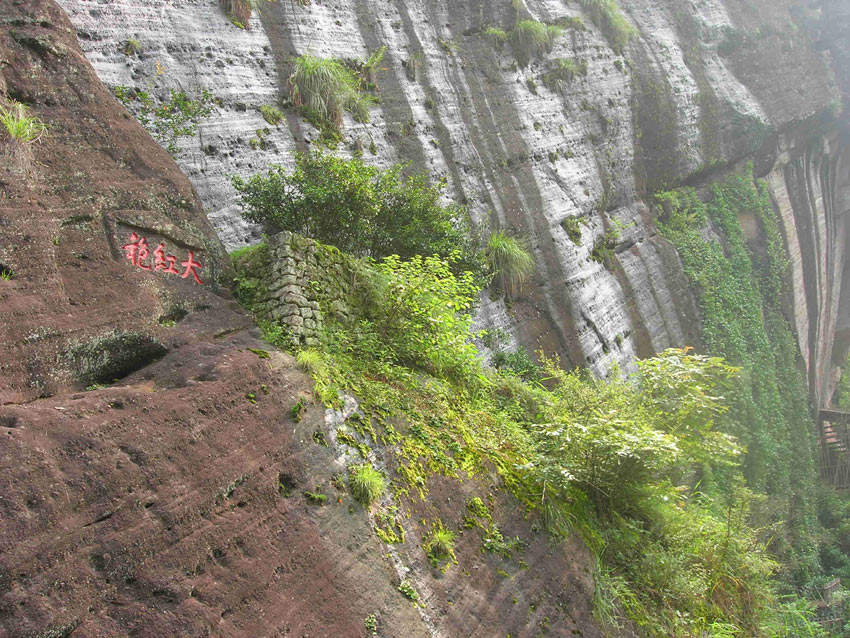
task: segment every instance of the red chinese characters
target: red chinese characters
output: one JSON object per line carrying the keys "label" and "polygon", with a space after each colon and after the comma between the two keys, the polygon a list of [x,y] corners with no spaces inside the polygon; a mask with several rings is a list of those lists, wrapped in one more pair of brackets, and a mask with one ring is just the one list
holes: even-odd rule
{"label": "red chinese characters", "polygon": [[184,269],[182,273],[175,267],[179,257],[166,253],[166,245],[163,241],[153,250],[153,264],[148,263],[150,252],[147,238],[138,236],[134,231],[130,236],[127,244],[122,245],[126,259],[136,267],[148,271],[157,271],[165,273],[180,275],[184,280],[191,275],[197,284],[204,284],[200,278],[200,271],[203,266],[196,258],[193,251],[188,251],[188,259],[179,263]]}
{"label": "red chinese characters", "polygon": [[177,260],[176,256],[165,253],[165,243],[160,243],[154,251],[154,270],[175,274],[180,274],[174,265]]}

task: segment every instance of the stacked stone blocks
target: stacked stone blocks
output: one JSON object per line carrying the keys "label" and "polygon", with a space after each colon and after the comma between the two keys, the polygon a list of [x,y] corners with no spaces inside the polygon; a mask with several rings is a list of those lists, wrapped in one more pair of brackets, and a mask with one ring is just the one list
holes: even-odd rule
{"label": "stacked stone blocks", "polygon": [[265,292],[254,308],[260,318],[272,321],[286,327],[294,345],[318,346],[319,336],[325,325],[326,318],[342,323],[348,323],[352,318],[355,260],[330,246],[326,246],[287,231],[275,235],[268,240],[267,262],[260,285]]}

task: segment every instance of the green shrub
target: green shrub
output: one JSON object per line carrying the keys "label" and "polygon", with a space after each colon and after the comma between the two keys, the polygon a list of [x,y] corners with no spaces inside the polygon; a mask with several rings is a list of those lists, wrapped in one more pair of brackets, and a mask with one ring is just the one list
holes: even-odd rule
{"label": "green shrub", "polygon": [[440,203],[442,184],[431,185],[424,173],[402,178],[400,165],[383,171],[356,158],[349,160],[314,152],[310,154],[297,154],[295,172],[286,175],[282,167],[272,166],[266,176],[257,175],[246,181],[234,176],[233,182],[243,205],[243,215],[252,221],[264,224],[271,230],[288,230],[334,246],[347,253],[378,258],[393,254],[408,258],[418,254],[447,256],[455,251],[460,251],[455,267],[480,273],[483,269],[478,245],[470,230],[466,210],[455,204],[444,206]]}
{"label": "green shrub", "polygon": [[379,498],[385,489],[386,483],[384,476],[370,464],[365,463],[350,468],[348,480],[350,489],[353,497],[365,507],[369,506]]}
{"label": "green shrub", "polygon": [[621,54],[630,40],[636,33],[635,29],[625,18],[615,0],[579,0],[602,32],[615,52]]}
{"label": "green shrub", "polygon": [[203,89],[197,99],[190,98],[186,92],[171,89],[168,100],[158,101],[147,89],[132,89],[121,84],[113,88],[113,92],[119,101],[134,113],[139,121],[159,143],[165,145],[166,150],[172,155],[178,151],[177,138],[194,135],[201,119],[210,115],[218,101],[209,90]]}
{"label": "green shrub", "polygon": [[491,234],[488,240],[485,255],[493,277],[498,279],[504,292],[508,295],[515,295],[521,288],[522,283],[530,277],[534,269],[534,260],[521,239],[509,236],[503,232],[499,231]]}
{"label": "green shrub", "polygon": [[397,363],[403,363],[439,376],[460,379],[474,378],[479,367],[476,348],[468,341],[472,322],[469,311],[475,300],[478,287],[470,272],[454,274],[449,263],[435,257],[414,257],[406,262],[393,254],[376,265],[380,280],[380,288],[370,312],[373,345],[368,347]]}
{"label": "green shrub", "polygon": [[526,380],[535,380],[541,378],[541,370],[534,362],[526,349],[520,348],[513,352],[499,351],[495,352],[492,358],[492,363],[496,368],[516,375]]}

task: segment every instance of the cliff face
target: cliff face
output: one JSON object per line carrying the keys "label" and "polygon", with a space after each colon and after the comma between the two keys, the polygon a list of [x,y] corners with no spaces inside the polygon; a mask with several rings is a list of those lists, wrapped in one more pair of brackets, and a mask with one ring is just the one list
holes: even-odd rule
{"label": "cliff face", "polygon": [[[351,399],[344,413],[327,412],[311,400],[312,383],[283,352],[271,352],[253,335],[251,320],[217,284],[226,269],[223,251],[192,188],[175,163],[109,95],[86,60],[64,12],[51,0],[20,0],[0,4],[0,107],[19,100],[49,126],[26,173],[6,160],[0,167],[0,416],[0,636],[14,638],[61,636],[360,636],[371,614],[385,636],[528,635],[549,630],[561,635],[601,636],[589,609],[593,593],[589,552],[575,537],[554,544],[533,529],[512,500],[487,499],[506,534],[524,538],[524,566],[480,553],[480,537],[470,533],[456,543],[460,568],[443,577],[432,569],[421,547],[425,532],[405,518],[406,545],[390,549],[374,532],[371,516],[336,484],[350,459],[337,449],[317,444],[318,433],[333,442],[337,426],[357,407]],[[467,498],[488,492],[490,476],[461,484],[439,479],[432,483],[433,502],[412,506],[411,518],[438,516],[459,529]],[[398,591],[403,578],[420,594],[418,607]],[[304,493],[323,491],[334,496],[321,508]],[[182,267],[192,253],[201,283]],[[155,249],[165,243],[165,264],[158,270]],[[149,254],[130,251],[147,238]],[[171,253],[177,258],[178,273],[168,272]],[[300,420],[292,418],[296,402],[305,408]]]}
{"label": "cliff face", "polygon": [[[801,130],[839,98],[827,48],[837,38],[826,33],[823,46],[813,46],[812,33],[831,21],[825,14],[796,3],[725,1],[623,0],[618,4],[637,33],[620,55],[582,3],[532,0],[516,9],[507,1],[387,3],[372,0],[262,3],[248,31],[235,27],[211,0],[172,3],[161,0],[127,0],[106,4],[75,0],[60,0],[78,31],[86,54],[105,83],[141,86],[153,81],[156,61],[166,70],[157,83],[197,91],[206,87],[223,100],[219,109],[178,152],[178,162],[193,182],[221,239],[231,249],[259,236],[240,217],[228,176],[260,173],[268,163],[292,164],[292,151],[316,141],[319,132],[289,109],[281,126],[268,126],[257,108],[286,99],[291,57],[306,53],[327,57],[362,59],[384,44],[389,48],[378,76],[381,100],[368,125],[346,119],[341,153],[365,148],[365,158],[383,165],[401,161],[449,181],[449,195],[467,204],[479,225],[514,229],[529,238],[535,253],[536,278],[508,313],[502,302],[484,300],[479,325],[505,329],[527,347],[559,351],[571,362],[604,374],[614,362],[629,371],[634,359],[673,345],[698,341],[698,320],[674,253],[656,234],[644,201],[650,191],[684,182],[701,183],[717,166],[731,167],[758,148],[767,156],[756,169],[769,177],[788,228],[789,251],[795,254],[795,305],[801,344],[816,388],[827,378],[843,258],[835,200],[840,174],[825,184],[822,166],[839,164],[840,142],[835,136],[815,152]],[[509,29],[519,17],[551,22],[579,17],[584,28],[567,29],[550,52],[518,67],[510,47],[494,48],[482,33],[489,25]],[[587,70],[559,90],[550,90],[541,79],[558,57],[586,62]],[[613,257],[601,264],[590,256],[609,228],[619,236]],[[832,283],[823,297],[809,283],[814,272]],[[579,219],[582,238],[572,242],[562,222]],[[140,55],[126,56],[121,45],[132,37],[142,43]],[[248,143],[262,127],[270,129],[264,149]]]}

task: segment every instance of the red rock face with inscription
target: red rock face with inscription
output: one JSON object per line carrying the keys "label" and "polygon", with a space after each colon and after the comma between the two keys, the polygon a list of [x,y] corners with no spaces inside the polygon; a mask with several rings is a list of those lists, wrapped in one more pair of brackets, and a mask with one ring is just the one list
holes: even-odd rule
{"label": "red rock face with inscription", "polygon": [[[0,165],[0,449],[0,633],[1,637],[68,636],[75,638],[195,636],[363,636],[365,617],[377,613],[385,635],[425,638],[436,624],[441,635],[503,636],[505,631],[545,622],[556,635],[600,636],[590,616],[591,584],[586,550],[573,540],[555,549],[541,536],[524,556],[530,567],[510,583],[483,559],[472,535],[458,547],[458,557],[476,576],[468,579],[460,569],[438,579],[429,572],[416,539],[408,541],[422,562],[417,575],[434,593],[425,616],[398,592],[399,576],[363,509],[343,492],[321,509],[308,503],[302,492],[329,485],[337,468],[333,451],[314,442],[315,433],[325,428],[324,409],[311,401],[312,384],[288,356],[259,341],[252,323],[223,288],[228,276],[225,256],[190,185],[174,163],[99,82],[79,50],[72,27],[52,0],[0,0],[0,101],[20,100],[50,127],[35,148],[31,174],[23,175]],[[457,490],[454,484],[434,486],[434,515],[448,521],[457,514]],[[531,534],[514,503],[505,500],[506,534]],[[299,423],[292,422],[292,406],[302,399],[307,407]],[[537,610],[531,619],[514,613],[518,607]]]}

